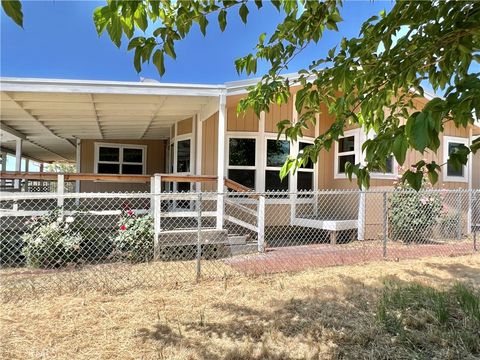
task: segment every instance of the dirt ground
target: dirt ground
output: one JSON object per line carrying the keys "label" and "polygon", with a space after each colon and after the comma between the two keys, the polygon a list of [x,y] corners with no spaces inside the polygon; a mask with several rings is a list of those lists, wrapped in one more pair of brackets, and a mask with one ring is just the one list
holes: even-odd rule
{"label": "dirt ground", "polygon": [[[223,280],[203,280],[199,283],[184,282],[156,288],[140,286],[125,290],[72,288],[67,291],[42,291],[21,299],[4,298],[1,305],[0,324],[0,359],[246,359],[409,359],[413,355],[408,349],[396,345],[395,338],[383,329],[376,319],[377,304],[385,280],[394,280],[401,283],[414,282],[440,289],[450,287],[456,282],[463,282],[480,289],[480,254],[466,256],[397,261],[380,261],[367,264],[322,268],[297,273],[230,277]],[[445,354],[445,358],[455,359],[454,355]]]}

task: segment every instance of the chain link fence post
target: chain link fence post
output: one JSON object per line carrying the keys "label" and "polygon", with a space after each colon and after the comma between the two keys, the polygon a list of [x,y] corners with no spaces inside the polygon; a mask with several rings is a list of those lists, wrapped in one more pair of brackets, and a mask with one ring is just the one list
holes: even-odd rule
{"label": "chain link fence post", "polygon": [[200,279],[201,273],[201,264],[202,242],[202,194],[200,191],[198,194],[197,204],[198,202],[197,211],[197,237],[196,260],[196,279],[197,283]]}
{"label": "chain link fence post", "polygon": [[472,198],[470,206],[470,215],[471,219],[470,221],[470,225],[473,231],[473,250],[475,253],[478,249],[477,248],[477,223],[480,220],[476,218],[480,215],[480,209],[477,209],[477,192],[474,192],[471,194]]}
{"label": "chain link fence post", "polygon": [[161,190],[161,177],[158,173],[154,175],[153,196],[154,202],[153,206],[154,210],[153,212],[154,220],[154,240],[153,244],[154,248],[154,260],[160,260],[160,246],[159,239],[161,228],[161,200],[160,196]]}
{"label": "chain link fence post", "polygon": [[387,249],[388,229],[388,219],[387,198],[387,193],[383,191],[383,258],[387,258]]}

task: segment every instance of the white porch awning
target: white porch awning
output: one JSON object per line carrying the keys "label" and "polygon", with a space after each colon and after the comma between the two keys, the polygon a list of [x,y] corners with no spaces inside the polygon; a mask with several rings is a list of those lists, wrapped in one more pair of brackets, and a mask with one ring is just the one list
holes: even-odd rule
{"label": "white porch awning", "polygon": [[[1,78],[0,82],[1,94],[1,107],[0,120],[3,126],[2,131],[15,133],[23,137],[23,154],[45,162],[54,161],[75,161],[76,153],[76,139],[98,139],[102,140],[115,139],[164,139],[170,137],[170,127],[177,121],[197,115],[203,120],[218,110],[220,97],[225,90],[225,85],[169,84],[151,82],[76,81],[68,80]],[[16,143],[6,135],[1,138],[1,148],[13,151]]]}

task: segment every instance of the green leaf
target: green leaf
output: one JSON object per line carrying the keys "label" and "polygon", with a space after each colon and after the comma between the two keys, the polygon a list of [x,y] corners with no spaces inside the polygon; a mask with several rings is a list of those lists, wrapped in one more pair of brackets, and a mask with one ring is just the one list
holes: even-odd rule
{"label": "green leaf", "polygon": [[170,57],[174,59],[176,58],[176,54],[174,50],[174,46],[173,41],[171,41],[170,39],[164,42],[164,50],[166,54],[170,56]]}
{"label": "green leaf", "polygon": [[2,7],[6,15],[12,19],[16,24],[23,28],[23,15],[21,2],[18,0],[2,0],[1,3],[2,3]]}
{"label": "green leaf", "polygon": [[244,2],[239,9],[239,14],[241,18],[243,23],[245,24],[247,23],[247,19],[249,12],[247,5]]}
{"label": "green leaf", "polygon": [[227,22],[226,18],[227,12],[223,9],[219,12],[218,17],[218,21],[220,29],[223,32],[225,30]]}
{"label": "green leaf", "polygon": [[403,176],[403,180],[406,180],[409,185],[415,190],[418,191],[420,190],[422,186],[423,174],[421,171],[413,172],[411,170],[407,170],[404,174]]}
{"label": "green leaf", "polygon": [[118,47],[120,47],[121,43],[122,29],[122,25],[120,19],[120,18],[115,15],[111,17],[111,22],[107,26],[107,31],[113,43]]}
{"label": "green leaf", "polygon": [[403,133],[398,135],[397,135],[394,140],[392,147],[392,151],[395,157],[395,158],[399,165],[403,165],[405,161],[408,148],[408,142],[404,134]]}
{"label": "green leaf", "polygon": [[208,21],[206,17],[207,16],[201,16],[198,21],[200,29],[204,37],[206,34],[206,29],[209,22]]}
{"label": "green leaf", "polygon": [[415,149],[423,153],[423,152],[429,143],[429,117],[429,113],[419,112],[414,114],[408,119],[406,127],[407,134],[410,139],[410,145]]}
{"label": "green leaf", "polygon": [[153,56],[153,62],[156,67],[158,72],[159,72],[160,76],[163,76],[165,72],[164,59],[164,53],[160,50],[156,50]]}
{"label": "green leaf", "polygon": [[257,6],[257,10],[258,9],[262,8],[263,5],[262,0],[255,0],[255,5]]}
{"label": "green leaf", "polygon": [[137,72],[138,74],[141,70],[141,61],[142,47],[137,47],[135,48],[134,59],[134,65],[135,69]]}

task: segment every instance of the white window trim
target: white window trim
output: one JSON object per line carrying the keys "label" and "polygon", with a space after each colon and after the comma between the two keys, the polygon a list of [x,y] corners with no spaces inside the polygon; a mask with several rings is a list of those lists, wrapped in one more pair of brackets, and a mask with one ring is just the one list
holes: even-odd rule
{"label": "white window trim", "polygon": [[341,156],[351,155],[355,155],[355,164],[359,162],[361,151],[361,129],[359,128],[345,131],[343,136],[339,136],[338,140],[349,137],[354,136],[354,151],[343,152],[339,155],[339,142],[335,140],[334,163],[334,179],[348,179],[346,173],[339,173],[339,168],[338,163],[340,155]]}
{"label": "white window trim", "polygon": [[[94,155],[94,173],[98,175],[98,166],[99,162],[109,164],[119,164],[119,174],[122,175],[123,173],[121,172],[123,164],[129,165],[140,165],[139,163],[123,162],[123,148],[136,149],[142,149],[142,174],[144,175],[146,173],[147,145],[131,144],[117,143],[113,143],[95,142]],[[100,147],[119,148],[119,162],[103,161],[99,161],[99,151]]]}
{"label": "white window trim", "polygon": [[[469,145],[469,138],[449,136],[443,136],[443,162],[446,163],[448,159],[449,155],[448,153],[449,143],[459,143],[464,145],[468,147]],[[442,170],[443,176],[443,182],[464,182],[468,183],[469,176],[468,171],[468,166],[466,165],[463,166],[463,176],[448,176],[447,164]]]}

